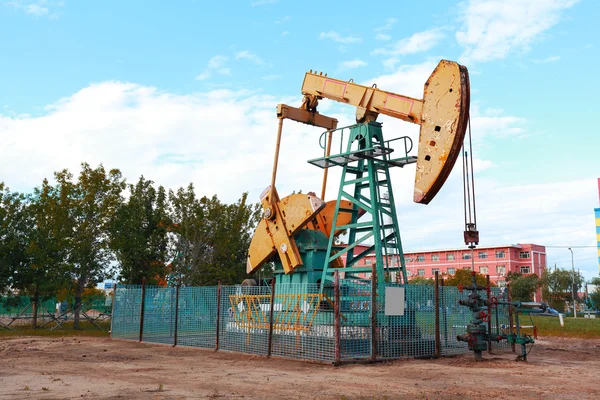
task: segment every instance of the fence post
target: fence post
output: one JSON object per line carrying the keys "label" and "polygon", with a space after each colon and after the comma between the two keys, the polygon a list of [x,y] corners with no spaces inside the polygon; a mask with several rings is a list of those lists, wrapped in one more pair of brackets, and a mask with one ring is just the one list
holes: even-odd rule
{"label": "fence post", "polygon": [[110,332],[110,337],[113,338],[113,325],[116,299],[117,297],[117,289],[118,285],[116,282],[113,291],[112,307],[111,312]]}
{"label": "fence post", "polygon": [[334,327],[335,349],[335,363],[339,365],[341,361],[340,340],[341,342],[340,310],[340,299],[339,276],[339,271],[337,268],[334,273]]}
{"label": "fence post", "polygon": [[490,277],[488,273],[486,276],[486,288],[488,304],[488,319],[487,323],[488,341],[488,353],[492,353],[491,330],[492,322],[492,307],[490,301],[491,297]]}
{"label": "fence post", "polygon": [[180,283],[177,283],[176,289],[175,310],[175,318],[174,325],[175,323],[174,330],[174,342],[173,347],[177,346],[178,334],[178,317],[179,301]]}
{"label": "fence post", "polygon": [[143,336],[144,313],[145,305],[145,277],[143,277],[142,280],[142,284],[141,303],[140,320],[139,341],[142,342]]}
{"label": "fence post", "polygon": [[216,342],[215,351],[219,351],[219,347],[220,325],[221,303],[221,282],[219,279],[217,289],[217,307],[216,328]]}
{"label": "fence post", "polygon": [[441,304],[443,321],[444,329],[444,346],[448,346],[448,335],[447,316],[447,312],[446,307],[444,302],[445,282],[444,278],[441,278],[440,282],[441,290]]}
{"label": "fence post", "polygon": [[272,352],[272,346],[273,328],[274,322],[273,324],[274,308],[275,287],[275,283],[276,279],[273,275],[271,282],[271,294],[270,301],[269,322],[268,345],[267,357],[270,357]]}
{"label": "fence post", "polygon": [[377,340],[376,336],[377,330],[377,284],[378,278],[376,268],[376,263],[373,263],[372,270],[371,298],[371,360],[376,360],[377,356]]}
{"label": "fence post", "polygon": [[[509,333],[513,334],[513,310],[512,305],[508,304],[509,318]],[[507,299],[510,304],[511,301],[510,286],[511,285],[507,283],[506,285]],[[515,345],[514,341],[511,345],[512,351],[512,352],[516,352]]]}
{"label": "fence post", "polygon": [[439,298],[440,293],[439,292],[439,276],[438,271],[435,271],[435,354],[436,358],[441,356],[440,320],[439,309],[440,305]]}

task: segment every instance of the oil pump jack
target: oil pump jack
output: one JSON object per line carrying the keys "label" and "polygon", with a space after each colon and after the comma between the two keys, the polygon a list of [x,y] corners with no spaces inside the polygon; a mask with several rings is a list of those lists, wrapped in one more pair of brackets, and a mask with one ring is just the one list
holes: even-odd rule
{"label": "oil pump jack", "polygon": [[[467,68],[451,61],[441,60],[425,84],[422,100],[348,81],[338,80],[313,71],[306,73],[302,87],[303,104],[298,108],[282,104],[277,105],[278,129],[271,184],[259,196],[264,213],[251,241],[247,261],[247,272],[252,273],[271,260],[275,263],[275,276],[278,284],[295,283],[318,284],[321,291],[333,282],[335,270],[343,271],[345,278],[363,279],[367,274],[381,285],[392,279],[400,283],[408,283],[389,169],[416,163],[416,170],[413,201],[426,205],[436,196],[453,168],[463,144],[469,118],[469,80]],[[280,198],[275,185],[284,118],[326,129],[319,139],[323,156],[307,162],[324,169],[321,195],[297,193]],[[420,125],[417,156],[409,154],[413,149],[412,140],[406,136],[384,140],[382,124],[376,121],[380,114]],[[356,107],[356,125],[338,129],[336,119],[321,114],[316,110],[320,99],[329,99]],[[328,170],[332,167],[342,167],[340,186],[336,200],[324,201]],[[363,258],[374,252],[376,262],[370,266],[360,266]],[[348,239],[347,245],[337,244],[337,238],[345,231]],[[339,149],[331,150],[335,138],[340,144]],[[366,249],[358,251],[358,244],[367,245]]]}

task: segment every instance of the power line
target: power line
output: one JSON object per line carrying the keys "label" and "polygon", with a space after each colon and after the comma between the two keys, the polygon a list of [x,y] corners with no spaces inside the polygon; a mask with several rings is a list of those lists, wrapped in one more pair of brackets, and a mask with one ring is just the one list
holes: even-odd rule
{"label": "power line", "polygon": [[579,245],[561,246],[552,246],[546,245],[543,247],[550,248],[595,248],[598,246],[591,246],[593,245],[588,246],[584,245]]}

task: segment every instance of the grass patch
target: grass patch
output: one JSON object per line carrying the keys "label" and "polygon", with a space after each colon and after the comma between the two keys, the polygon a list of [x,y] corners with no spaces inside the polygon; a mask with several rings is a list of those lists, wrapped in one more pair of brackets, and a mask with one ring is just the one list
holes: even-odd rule
{"label": "grass patch", "polygon": [[73,330],[73,322],[68,322],[64,323],[58,328],[52,331],[50,330],[54,324],[49,325],[43,328],[32,329],[30,325],[24,326],[17,326],[11,325],[12,331],[4,328],[0,327],[0,338],[5,337],[28,336],[60,337],[71,336],[109,337],[110,322],[97,322],[98,325],[105,329],[103,332],[90,323],[81,321],[79,330]]}
{"label": "grass patch", "polygon": [[[544,336],[574,337],[581,338],[600,338],[600,319],[574,318],[564,318],[564,327],[560,327],[559,317],[538,317],[532,316],[533,323],[537,327],[538,335],[543,337]],[[522,316],[520,319],[522,325],[529,325],[529,318]]]}

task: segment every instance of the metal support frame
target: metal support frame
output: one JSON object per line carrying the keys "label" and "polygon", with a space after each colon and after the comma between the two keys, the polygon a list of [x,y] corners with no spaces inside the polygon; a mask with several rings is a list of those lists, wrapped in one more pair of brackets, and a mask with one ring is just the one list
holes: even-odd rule
{"label": "metal support frame", "polygon": [[143,336],[144,315],[145,307],[145,277],[142,278],[141,300],[140,318],[139,337],[139,342],[142,342]]}
{"label": "metal support frame", "polygon": [[[309,162],[326,168],[335,165],[343,166],[342,176],[332,223],[332,231],[348,230],[348,246],[342,250],[334,250],[334,236],[330,235],[321,281],[324,283],[333,281],[333,272],[329,265],[338,258],[346,253],[346,278],[364,278],[357,274],[369,273],[378,275],[379,279],[378,291],[383,294],[384,290],[383,286],[389,278],[385,272],[398,271],[403,282],[407,282],[406,270],[389,170],[391,160],[389,154],[393,150],[388,147],[389,142],[384,142],[380,123],[368,122],[351,126],[345,152]],[[375,256],[375,267],[352,267],[374,250]],[[344,225],[338,225],[338,217],[340,213],[351,213],[351,222]],[[357,245],[368,241],[373,243],[369,248],[355,255],[354,250]],[[342,200],[350,201],[353,205],[351,209],[341,207]],[[400,266],[392,268],[390,262],[396,258],[400,260]],[[365,212],[364,219],[359,223],[359,209]],[[386,190],[388,197],[384,196]]]}

